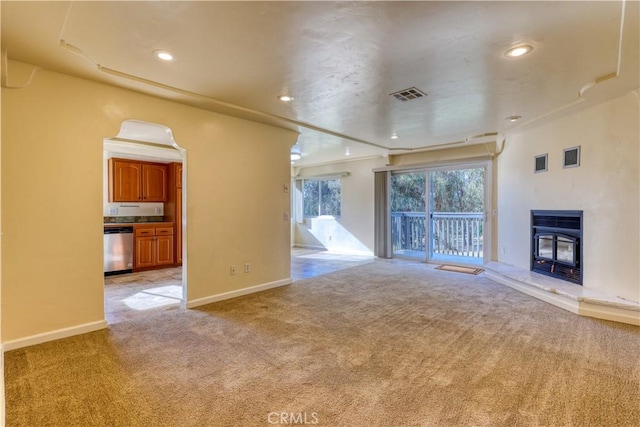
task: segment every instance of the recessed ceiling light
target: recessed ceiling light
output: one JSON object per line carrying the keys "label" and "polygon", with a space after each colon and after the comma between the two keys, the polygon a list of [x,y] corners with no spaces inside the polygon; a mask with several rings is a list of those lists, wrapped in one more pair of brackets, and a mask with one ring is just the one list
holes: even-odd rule
{"label": "recessed ceiling light", "polygon": [[345,154],[346,156],[350,156],[351,152],[350,154],[350,148],[351,147],[347,146],[345,148]]}
{"label": "recessed ceiling light", "polygon": [[294,98],[292,96],[286,95],[281,95],[277,97],[279,98],[278,99],[283,102],[289,102],[293,100]]}
{"label": "recessed ceiling light", "polygon": [[517,115],[513,115],[506,118],[506,120],[509,120],[511,122],[515,122],[522,118],[521,116]]}
{"label": "recessed ceiling light", "polygon": [[392,134],[390,138],[396,140],[394,139],[398,139],[398,135],[396,134]]}
{"label": "recessed ceiling light", "polygon": [[174,59],[174,58],[172,54],[166,51],[164,51],[158,50],[160,51],[155,51],[154,54],[160,59],[164,61],[170,61]]}
{"label": "recessed ceiling light", "polygon": [[293,162],[301,159],[301,150],[299,145],[297,144],[296,144],[292,146],[290,152],[290,160]]}
{"label": "recessed ceiling light", "polygon": [[510,48],[504,54],[505,56],[510,57],[519,57],[524,55],[532,51],[533,47],[529,45],[521,45]]}

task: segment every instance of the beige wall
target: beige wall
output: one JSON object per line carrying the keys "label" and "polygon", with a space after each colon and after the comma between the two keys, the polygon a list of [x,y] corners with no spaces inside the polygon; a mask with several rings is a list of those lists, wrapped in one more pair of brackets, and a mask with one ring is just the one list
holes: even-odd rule
{"label": "beige wall", "polygon": [[302,168],[296,171],[297,177],[309,177],[347,172],[350,174],[341,179],[341,193],[342,197],[341,206],[342,216],[337,219],[307,219],[302,223],[295,223],[294,244],[300,246],[318,246],[337,251],[350,253],[373,254],[374,246],[374,178],[373,169],[385,166],[385,159],[379,158],[344,162],[321,166]]}
{"label": "beige wall", "polygon": [[[639,105],[637,91],[624,96],[577,113],[534,126],[530,125],[522,130],[509,135],[504,152],[499,156],[498,193],[499,210],[498,221],[498,247],[505,252],[499,256],[499,261],[529,269],[530,209],[567,209],[584,211],[584,287],[636,301],[640,301],[640,273],[639,269],[640,249],[639,202],[640,198]],[[581,145],[581,167],[562,169],[562,149]],[[533,174],[534,155],[548,153],[548,172]]]}
{"label": "beige wall", "polygon": [[[2,151],[1,164],[2,230],[2,340],[8,341],[104,319],[102,256],[102,138],[116,135],[122,120],[135,119],[162,124],[171,128],[178,143],[187,149],[187,267],[188,301],[288,278],[290,274],[289,223],[283,220],[283,212],[289,210],[289,196],[281,189],[290,179],[289,149],[296,139],[296,133],[204,111],[132,92],[46,71],[39,71],[30,85],[23,89],[2,89]],[[252,273],[229,276],[229,265],[252,262]]]}

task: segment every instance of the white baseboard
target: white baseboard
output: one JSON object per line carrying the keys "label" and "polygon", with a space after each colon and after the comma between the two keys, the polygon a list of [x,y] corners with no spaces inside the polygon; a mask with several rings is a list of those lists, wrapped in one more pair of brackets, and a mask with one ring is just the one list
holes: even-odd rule
{"label": "white baseboard", "polygon": [[237,290],[197,299],[186,302],[186,308],[192,308],[225,300],[263,291],[274,288],[291,284],[293,280],[290,278],[285,279],[254,286]]}
{"label": "white baseboard", "polygon": [[8,341],[3,343],[3,350],[4,352],[55,340],[91,332],[107,328],[108,326],[106,320],[93,322],[56,330],[35,335]]}
{"label": "white baseboard", "polygon": [[327,251],[328,249],[324,246],[320,245],[316,245],[304,244],[294,243],[293,248],[307,249],[318,250]]}

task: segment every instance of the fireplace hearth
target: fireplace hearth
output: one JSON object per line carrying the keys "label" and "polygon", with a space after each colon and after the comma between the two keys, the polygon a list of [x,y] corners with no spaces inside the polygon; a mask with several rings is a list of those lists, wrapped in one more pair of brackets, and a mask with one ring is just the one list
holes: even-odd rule
{"label": "fireplace hearth", "polygon": [[581,285],[583,276],[582,245],[583,211],[535,210],[531,210],[531,270],[543,274]]}

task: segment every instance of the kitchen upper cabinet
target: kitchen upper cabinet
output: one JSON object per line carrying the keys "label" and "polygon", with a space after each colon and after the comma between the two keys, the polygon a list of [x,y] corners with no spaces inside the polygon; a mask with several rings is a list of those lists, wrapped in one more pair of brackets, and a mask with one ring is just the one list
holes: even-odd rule
{"label": "kitchen upper cabinet", "polygon": [[151,163],[132,160],[111,158],[108,163],[109,181],[109,202],[165,202],[167,199],[168,187],[168,170],[166,165],[158,163]]}
{"label": "kitchen upper cabinet", "polygon": [[138,162],[133,162],[116,159],[109,159],[109,201],[116,202],[132,202],[141,201],[142,193],[142,164]]}
{"label": "kitchen upper cabinet", "polygon": [[142,163],[142,198],[144,202],[165,202],[167,199],[168,170],[166,165],[159,164]]}

